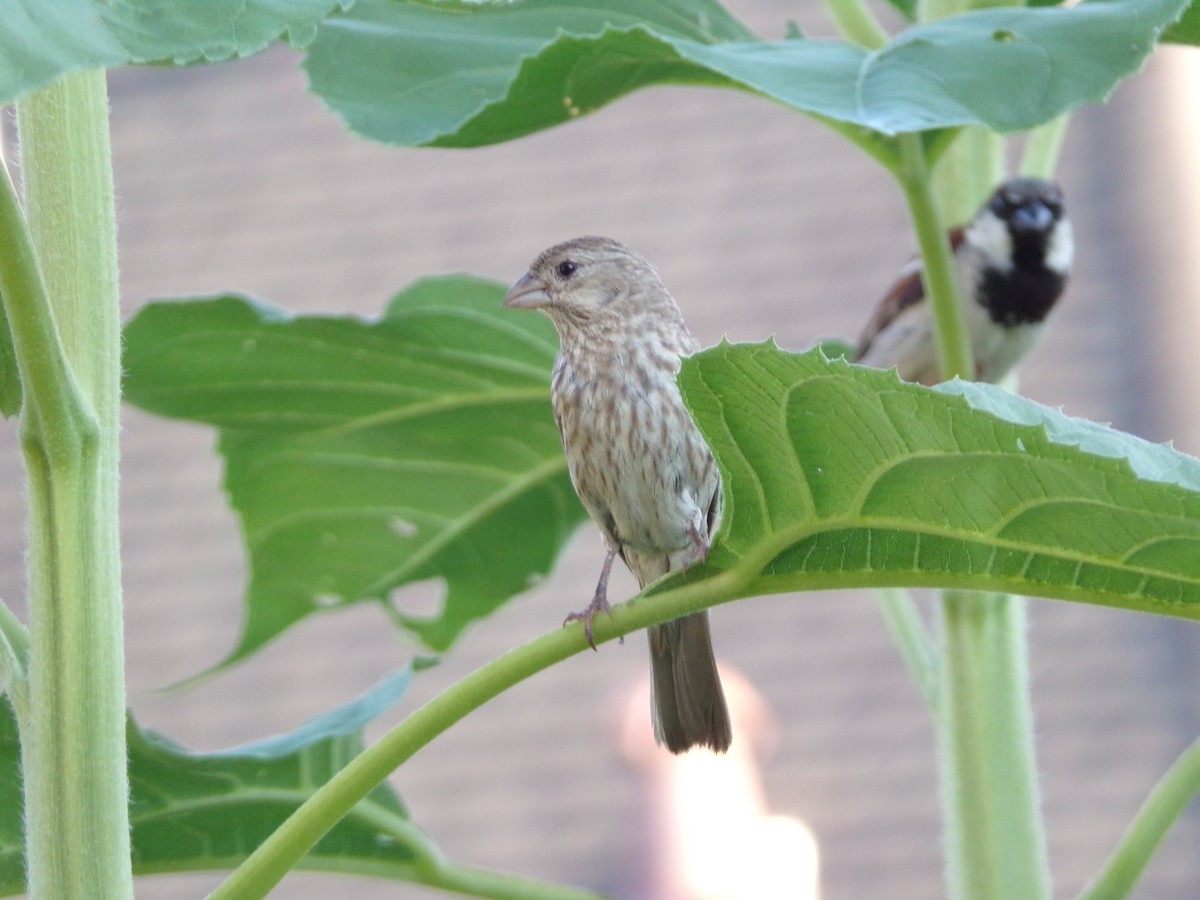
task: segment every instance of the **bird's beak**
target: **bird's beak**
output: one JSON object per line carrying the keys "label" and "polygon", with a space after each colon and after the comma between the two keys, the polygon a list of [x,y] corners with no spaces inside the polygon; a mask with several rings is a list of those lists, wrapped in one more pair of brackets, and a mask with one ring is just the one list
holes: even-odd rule
{"label": "bird's beak", "polygon": [[1014,212],[1011,219],[1011,223],[1015,230],[1033,233],[1047,232],[1052,224],[1054,219],[1053,214],[1047,206],[1039,201],[1022,206]]}
{"label": "bird's beak", "polygon": [[502,303],[504,307],[513,308],[534,309],[543,307],[549,304],[550,299],[546,292],[544,283],[530,273],[525,273],[512,287],[506,295]]}

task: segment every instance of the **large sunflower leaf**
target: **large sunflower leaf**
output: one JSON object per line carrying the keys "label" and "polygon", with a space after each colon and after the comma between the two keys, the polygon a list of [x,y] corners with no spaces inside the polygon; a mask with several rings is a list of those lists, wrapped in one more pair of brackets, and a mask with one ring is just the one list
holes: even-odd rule
{"label": "large sunflower leaf", "polygon": [[740,574],[737,595],[858,586],[929,585],[1024,593],[1200,619],[1200,461],[1171,449],[1045,408],[989,385],[948,384],[933,390],[900,382],[895,375],[826,359],[818,350],[797,356],[765,344],[717,347],[685,362],[680,381],[689,404],[717,456],[726,480],[726,515],[714,553],[690,579],[728,570]]}
{"label": "large sunflower leaf", "polygon": [[1139,69],[1163,29],[1179,18],[1188,0],[1089,0],[1072,7],[986,9],[907,29],[875,54],[839,41],[794,39],[761,41],[712,0],[581,0],[527,0],[521,3],[359,1],[348,14],[331,17],[320,26],[305,63],[314,90],[355,130],[376,140],[409,145],[470,146],[504,141],[569,121],[642,87],[675,84],[737,88],[801,111],[890,134],[976,123],[1003,132],[1034,127],[1077,105],[1105,99],[1121,79]]}
{"label": "large sunflower leaf", "polygon": [[[130,806],[134,872],[140,874],[232,868],[241,862],[320,786],[363,749],[362,729],[401,696],[409,683],[408,669],[387,676],[360,697],[316,717],[290,733],[228,750],[204,753],[190,751],[152,731],[141,729],[130,719],[127,729],[131,789]],[[302,864],[303,868],[414,879],[431,853],[431,842],[409,820],[400,799],[385,782],[364,799],[313,848]],[[0,895],[19,893],[24,885],[21,788],[17,730],[11,707],[0,699]]]}
{"label": "large sunflower leaf", "polygon": [[265,48],[272,41],[282,38],[301,48],[312,39],[317,23],[335,9],[348,7],[354,0],[107,0],[53,0],[5,0],[0,5],[3,17],[0,29],[0,105],[10,103],[68,73],[91,68],[109,68],[135,63],[215,61],[250,55]]}
{"label": "large sunflower leaf", "polygon": [[445,607],[432,617],[398,616],[434,650],[444,650],[469,622],[486,615],[548,571],[569,534],[585,515],[571,487],[550,407],[548,381],[558,342],[548,320],[500,309],[505,287],[463,276],[420,281],[394,299],[383,318],[373,322],[349,317],[293,317],[232,295],[200,302],[151,304],[126,326],[126,399],[150,411],[218,426],[230,501],[242,521],[251,568],[243,633],[230,661],[244,656],[307,615],[363,600],[387,601],[396,588],[433,578],[445,581]]}

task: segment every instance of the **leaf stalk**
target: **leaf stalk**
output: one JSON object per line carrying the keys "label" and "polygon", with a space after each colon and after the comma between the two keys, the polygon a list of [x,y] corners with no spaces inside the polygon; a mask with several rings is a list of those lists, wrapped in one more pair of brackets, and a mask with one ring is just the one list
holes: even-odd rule
{"label": "leaf stalk", "polygon": [[1103,869],[1080,895],[1080,900],[1122,900],[1128,896],[1168,831],[1200,790],[1200,739],[1196,739],[1180,756],[1154,787]]}
{"label": "leaf stalk", "polygon": [[[330,828],[403,762],[471,712],[526,678],[588,648],[581,626],[555,630],[509,652],[476,670],[422,706],[356,757],[308,799],[210,895],[211,900],[248,900],[265,896]],[[747,579],[727,573],[614,608],[611,616],[600,617],[593,625],[597,644],[707,607],[734,594],[734,587]],[[577,889],[546,885],[542,894],[484,894],[480,896],[544,898],[548,900],[596,897]],[[455,868],[431,871],[429,884],[441,886],[443,873],[453,885],[458,878],[481,878],[479,871]]]}
{"label": "leaf stalk", "polygon": [[861,0],[826,0],[827,7],[832,17],[844,35],[851,41],[869,50],[878,50],[888,43],[889,35],[871,12]]}
{"label": "leaf stalk", "polygon": [[874,590],[873,595],[905,663],[931,714],[936,716],[940,708],[940,692],[941,666],[938,648],[910,592],[902,588],[889,587]]}

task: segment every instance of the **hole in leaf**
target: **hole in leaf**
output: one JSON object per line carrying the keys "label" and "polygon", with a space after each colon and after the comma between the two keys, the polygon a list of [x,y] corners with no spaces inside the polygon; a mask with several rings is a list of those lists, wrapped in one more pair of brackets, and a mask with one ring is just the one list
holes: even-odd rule
{"label": "hole in leaf", "polygon": [[397,517],[393,517],[388,524],[395,535],[404,538],[410,538],[418,535],[418,528],[414,523]]}
{"label": "hole in leaf", "polygon": [[390,593],[389,602],[395,611],[406,618],[418,620],[436,619],[443,614],[445,606],[445,582],[439,578],[433,578],[406,585],[400,590]]}

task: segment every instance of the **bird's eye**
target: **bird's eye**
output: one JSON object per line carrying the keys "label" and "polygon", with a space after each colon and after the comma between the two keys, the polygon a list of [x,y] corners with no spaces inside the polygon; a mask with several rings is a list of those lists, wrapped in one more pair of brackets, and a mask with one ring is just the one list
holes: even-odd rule
{"label": "bird's eye", "polygon": [[569,278],[574,274],[577,269],[577,264],[569,260],[565,260],[556,267],[558,274],[565,279]]}
{"label": "bird's eye", "polygon": [[1006,221],[1010,219],[1017,210],[1023,205],[1023,201],[1021,197],[1016,195],[1004,192],[1000,192],[995,195],[989,205],[992,212],[1001,219]]}

